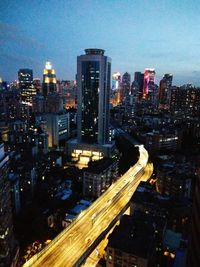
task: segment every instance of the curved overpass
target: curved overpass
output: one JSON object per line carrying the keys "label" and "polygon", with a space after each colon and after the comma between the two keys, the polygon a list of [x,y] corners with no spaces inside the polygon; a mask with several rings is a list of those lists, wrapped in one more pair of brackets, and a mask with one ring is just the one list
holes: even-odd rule
{"label": "curved overpass", "polygon": [[108,227],[124,208],[130,200],[140,181],[145,177],[146,181],[151,176],[153,168],[152,165],[147,164],[148,162],[148,154],[143,145],[138,145],[139,151],[139,158],[136,164],[133,166],[104,192],[88,209],[80,213],[77,218],[73,221],[69,227],[64,230],[46,247],[40,252],[35,255],[22,266],[25,267],[32,266],[37,267],[41,266],[45,267],[64,267],[79,266],[80,260],[84,254],[101,234]]}

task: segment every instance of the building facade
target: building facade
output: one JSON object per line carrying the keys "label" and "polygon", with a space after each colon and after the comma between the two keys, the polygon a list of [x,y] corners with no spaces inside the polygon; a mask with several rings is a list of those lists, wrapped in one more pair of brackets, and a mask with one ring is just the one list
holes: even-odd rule
{"label": "building facade", "polygon": [[69,117],[69,113],[65,112],[61,112],[59,113],[45,113],[41,115],[36,116],[36,120],[38,125],[43,124],[44,130],[47,133],[48,137],[48,143],[49,147],[55,147],[59,146],[60,141],[66,141],[69,136],[70,127],[69,124],[70,120]]}
{"label": "building facade", "polygon": [[124,266],[131,267],[129,266],[136,267],[149,267],[156,266],[151,264],[153,259],[155,242],[154,241],[154,231],[152,223],[148,221],[144,221],[143,215],[140,220],[137,217],[133,216],[124,215],[120,221],[120,225],[115,227],[115,228],[108,238],[108,244],[106,250],[107,254],[106,261],[106,267],[117,267]]}
{"label": "building facade", "polygon": [[85,49],[86,54],[84,55],[78,56],[77,60],[78,96],[78,141],[81,142],[104,145],[102,144],[108,143],[109,139],[109,108],[111,73],[111,59],[104,55],[104,50],[100,49]]}
{"label": "building facade", "polygon": [[155,70],[151,68],[146,68],[144,74],[143,91],[143,98],[145,99],[149,99],[150,95],[153,94],[154,87],[155,83]]}
{"label": "building facade", "polygon": [[133,81],[131,92],[132,90],[132,94],[137,95],[139,100],[141,100],[143,95],[143,90],[144,78],[144,74],[140,72],[135,72],[134,77],[134,83]]}
{"label": "building facade", "polygon": [[199,240],[200,232],[200,157],[197,162],[198,165],[197,170],[197,175],[195,183],[195,187],[194,194],[192,212],[192,219],[190,231],[190,236],[188,248],[187,267],[196,267],[200,265],[200,252],[199,254],[200,248],[200,238]]}
{"label": "building facade", "polygon": [[165,74],[160,82],[158,93],[159,102],[160,108],[169,108],[170,92],[170,90],[172,85],[173,75],[171,74]]}
{"label": "building facade", "polygon": [[13,231],[12,214],[11,202],[10,185],[8,179],[9,165],[8,167],[9,161],[9,157],[5,154],[4,149],[4,145],[0,143],[0,265],[1,267],[8,266],[15,266],[15,264],[13,260],[16,256],[17,247],[16,244],[14,237]]}
{"label": "building facade", "polygon": [[85,55],[77,56],[77,75],[78,97],[77,127],[77,140],[70,140],[67,144],[67,153],[76,159],[84,158],[86,163],[88,163],[90,155],[94,152],[100,156],[96,159],[100,159],[103,157],[110,157],[113,151],[114,143],[110,141],[109,130],[109,113],[110,97],[111,75],[111,59],[104,55],[104,50],[100,49],[85,49]]}
{"label": "building facade", "polygon": [[101,160],[96,162],[91,162],[88,167],[86,171],[83,172],[83,195],[98,198],[102,193],[108,189],[108,188],[112,183],[112,182],[118,178],[118,161],[114,161],[114,160],[109,158],[105,158]]}
{"label": "building facade", "polygon": [[171,91],[170,106],[170,111],[175,115],[180,115],[188,118],[191,117],[199,117],[200,115],[200,88],[196,88],[189,84],[179,87],[172,87]]}
{"label": "building facade", "polygon": [[36,90],[33,84],[33,71],[30,69],[20,69],[18,72],[18,76],[19,84],[21,99],[23,103],[31,106],[32,100],[32,99],[36,94]]}
{"label": "building facade", "polygon": [[127,72],[125,72],[122,77],[122,87],[123,95],[123,99],[129,95],[130,93],[131,77],[131,75]]}

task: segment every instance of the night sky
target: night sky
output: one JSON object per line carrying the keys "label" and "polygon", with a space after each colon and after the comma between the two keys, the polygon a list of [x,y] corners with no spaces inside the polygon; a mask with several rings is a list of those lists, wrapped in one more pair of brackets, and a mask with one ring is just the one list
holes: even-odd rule
{"label": "night sky", "polygon": [[10,0],[0,0],[0,76],[4,80],[11,81],[17,78],[17,72],[19,68],[33,68],[34,77],[41,77],[46,60],[51,61],[58,79],[74,79],[76,71],[76,56],[84,53],[85,48],[95,47],[105,49],[107,55],[112,58],[112,72],[119,71],[123,73],[127,70],[132,76],[135,71],[143,71],[147,67],[155,68],[157,75],[157,84],[164,73],[174,73],[174,84],[178,85],[191,82],[200,86],[200,0],[194,0],[95,0]]}

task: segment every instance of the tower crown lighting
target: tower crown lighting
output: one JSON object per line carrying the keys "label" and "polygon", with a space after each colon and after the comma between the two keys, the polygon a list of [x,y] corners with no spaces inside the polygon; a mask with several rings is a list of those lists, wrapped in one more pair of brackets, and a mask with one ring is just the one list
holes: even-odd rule
{"label": "tower crown lighting", "polygon": [[48,70],[51,70],[52,68],[52,66],[50,62],[48,62],[50,61],[46,62],[45,68]]}

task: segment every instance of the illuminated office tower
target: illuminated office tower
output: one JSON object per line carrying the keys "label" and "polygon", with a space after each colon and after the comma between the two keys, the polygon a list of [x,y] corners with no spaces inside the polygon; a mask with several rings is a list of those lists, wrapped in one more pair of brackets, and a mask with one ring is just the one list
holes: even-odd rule
{"label": "illuminated office tower", "polygon": [[153,93],[155,82],[155,70],[150,68],[146,68],[144,74],[143,92],[143,97],[144,99],[148,99],[151,93]]}
{"label": "illuminated office tower", "polygon": [[10,189],[11,191],[10,185],[8,180],[9,164],[9,159],[8,155],[6,155],[4,151],[4,147],[3,143],[0,143],[0,266],[16,266],[16,260],[15,262],[17,255],[17,248],[13,233],[12,214],[11,200]]}
{"label": "illuminated office tower", "polygon": [[78,141],[83,142],[97,144],[103,144],[108,143],[109,135],[109,103],[110,93],[111,59],[104,55],[104,50],[100,49],[85,49],[86,54],[84,55],[78,56],[77,60],[78,88],[79,89],[78,94]]}
{"label": "illuminated office tower", "polygon": [[114,107],[115,106],[117,105],[121,102],[120,95],[121,87],[120,89],[121,83],[121,74],[119,72],[115,72],[112,76],[112,88],[110,97],[110,101]]}
{"label": "illuminated office tower", "polygon": [[119,72],[115,72],[112,76],[112,89],[115,90],[119,88],[119,84],[121,80],[121,74]]}
{"label": "illuminated office tower", "polygon": [[170,89],[172,85],[172,83],[173,75],[171,74],[165,74],[163,77],[163,78],[160,82],[158,94],[159,100],[160,108],[165,108],[169,107],[170,95]]}
{"label": "illuminated office tower", "polygon": [[24,102],[24,104],[31,105],[32,101],[32,99],[36,94],[36,90],[33,84],[33,71],[30,69],[20,69],[18,72],[18,76],[20,92],[22,102]]}
{"label": "illuminated office tower", "polygon": [[56,92],[57,91],[56,82],[57,82],[56,79],[55,71],[52,67],[51,63],[50,62],[46,62],[45,68],[43,74],[43,82],[42,87],[43,95],[45,96],[49,94],[50,93]]}
{"label": "illuminated office tower", "polygon": [[71,142],[68,147],[76,158],[80,158],[80,154],[83,155],[87,150],[87,159],[99,159],[105,156],[110,156],[110,153],[113,146],[109,139],[109,109],[111,78],[111,59],[104,55],[104,50],[100,49],[85,49],[85,55],[77,56],[77,76],[78,96],[77,131],[77,141]]}

